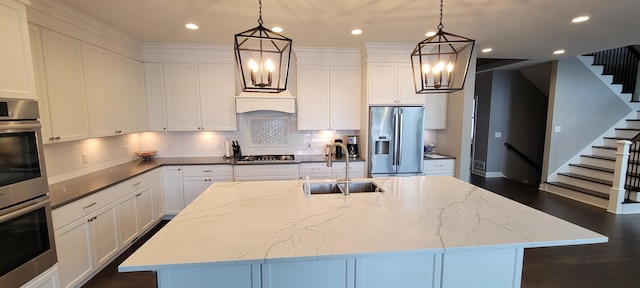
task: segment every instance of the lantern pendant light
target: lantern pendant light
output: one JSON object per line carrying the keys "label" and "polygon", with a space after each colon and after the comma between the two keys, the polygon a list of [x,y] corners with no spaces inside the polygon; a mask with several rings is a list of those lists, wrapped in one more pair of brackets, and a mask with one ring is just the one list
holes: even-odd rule
{"label": "lantern pendant light", "polygon": [[440,22],[438,26],[438,32],[434,35],[427,38],[417,44],[411,55],[414,82],[416,93],[426,94],[427,93],[447,93],[461,90],[463,89],[474,46],[475,40],[449,33],[443,31],[444,25],[442,24],[443,14],[443,0],[440,0]]}
{"label": "lantern pendant light", "polygon": [[292,40],[284,36],[263,27],[262,14],[262,2],[259,0],[259,11],[258,26],[252,29],[236,34],[235,37],[234,47],[236,58],[236,63],[244,92],[264,92],[277,93],[286,90],[291,50]]}

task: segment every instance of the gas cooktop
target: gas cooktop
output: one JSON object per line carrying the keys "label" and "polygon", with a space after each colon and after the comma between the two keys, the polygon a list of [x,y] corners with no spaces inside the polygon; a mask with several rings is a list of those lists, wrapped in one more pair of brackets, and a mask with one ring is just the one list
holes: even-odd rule
{"label": "gas cooktop", "polygon": [[238,163],[253,163],[260,162],[258,163],[275,162],[294,162],[296,157],[292,154],[286,154],[284,155],[245,155],[235,161]]}

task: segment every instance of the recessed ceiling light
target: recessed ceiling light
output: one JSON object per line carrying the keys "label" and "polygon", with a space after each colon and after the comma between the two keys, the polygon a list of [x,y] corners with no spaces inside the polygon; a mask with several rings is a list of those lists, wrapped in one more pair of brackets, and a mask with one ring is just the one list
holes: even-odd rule
{"label": "recessed ceiling light", "polygon": [[484,53],[492,52],[492,48],[486,48],[484,49],[480,50]]}
{"label": "recessed ceiling light", "polygon": [[557,50],[552,53],[556,55],[564,54],[565,52],[565,50]]}
{"label": "recessed ceiling light", "polygon": [[363,31],[360,29],[353,29],[351,32],[351,34],[355,35],[359,35],[362,34]]}
{"label": "recessed ceiling light", "polygon": [[425,34],[425,36],[430,37],[436,35],[436,32],[432,31],[428,32]]}
{"label": "recessed ceiling light", "polygon": [[573,18],[571,22],[573,23],[577,23],[584,22],[589,20],[589,16],[584,15],[586,16],[581,16],[574,18]]}
{"label": "recessed ceiling light", "polygon": [[276,26],[271,29],[273,32],[279,33],[283,31],[283,28],[279,27],[280,26]]}
{"label": "recessed ceiling light", "polygon": [[196,30],[200,27],[199,26],[193,23],[187,23],[186,25],[185,23],[185,27],[188,29],[192,30]]}

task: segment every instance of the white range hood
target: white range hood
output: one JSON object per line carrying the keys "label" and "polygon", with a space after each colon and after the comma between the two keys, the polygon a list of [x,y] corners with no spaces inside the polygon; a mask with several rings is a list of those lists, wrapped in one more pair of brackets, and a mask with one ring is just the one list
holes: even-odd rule
{"label": "white range hood", "polygon": [[265,110],[282,112],[287,113],[295,113],[295,99],[288,90],[277,93],[245,92],[240,93],[240,95],[236,96],[236,109],[237,113],[242,113],[256,111],[265,111]]}

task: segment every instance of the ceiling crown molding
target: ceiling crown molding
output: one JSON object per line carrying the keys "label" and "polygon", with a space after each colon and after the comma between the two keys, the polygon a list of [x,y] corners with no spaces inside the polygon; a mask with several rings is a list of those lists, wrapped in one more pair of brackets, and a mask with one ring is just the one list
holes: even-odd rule
{"label": "ceiling crown molding", "polygon": [[188,44],[166,43],[144,43],[142,51],[142,58],[143,62],[176,62],[199,63],[206,63],[233,64],[235,63],[233,46],[221,44]]}

